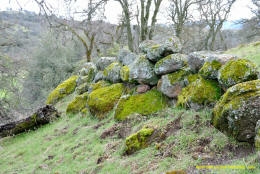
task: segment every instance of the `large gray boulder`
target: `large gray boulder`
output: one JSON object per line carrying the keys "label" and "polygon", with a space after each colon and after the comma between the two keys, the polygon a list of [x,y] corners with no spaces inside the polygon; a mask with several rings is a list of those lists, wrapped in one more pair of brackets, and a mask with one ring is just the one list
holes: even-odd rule
{"label": "large gray boulder", "polygon": [[235,138],[239,141],[245,141],[253,143],[254,142],[254,138],[256,134],[255,129],[257,121],[260,120],[260,80],[253,80],[255,81],[250,81],[238,84],[229,88],[226,92],[214,107],[212,121],[214,126],[221,131]]}
{"label": "large gray boulder", "polygon": [[157,43],[153,41],[145,41],[140,44],[139,48],[140,48],[142,52],[146,53],[147,58],[152,61],[155,62],[159,61],[162,58],[174,53],[177,53],[181,51],[181,46],[180,42],[178,38],[171,38],[161,43]]}
{"label": "large gray boulder", "polygon": [[95,83],[99,81],[104,79],[104,76],[103,71],[98,71],[95,76],[94,79],[93,83],[94,82]]}
{"label": "large gray boulder", "polygon": [[186,55],[177,53],[178,54],[173,54],[169,55],[166,57],[158,61],[155,65],[155,72],[157,75],[161,75],[169,73],[174,72],[181,69],[183,66],[184,68],[187,58],[187,56]]}
{"label": "large gray boulder", "polygon": [[124,65],[129,65],[134,62],[137,57],[138,56],[134,53],[128,50],[124,49],[123,49],[119,51],[118,57],[118,61]]}
{"label": "large gray boulder", "polygon": [[117,59],[116,57],[100,57],[96,63],[97,69],[100,71],[104,71],[104,69],[112,63],[118,60]]}
{"label": "large gray boulder", "polygon": [[154,71],[154,65],[147,59],[146,59],[144,55],[140,55],[130,66],[129,64],[129,81],[136,81],[139,83],[154,85],[157,84],[158,80],[158,78]]}
{"label": "large gray boulder", "polygon": [[122,64],[118,62],[113,62],[115,63],[111,63],[109,66],[108,65],[105,69],[103,73],[104,77],[104,79],[109,81],[113,83],[116,83],[121,81],[120,75],[120,71],[122,67]]}

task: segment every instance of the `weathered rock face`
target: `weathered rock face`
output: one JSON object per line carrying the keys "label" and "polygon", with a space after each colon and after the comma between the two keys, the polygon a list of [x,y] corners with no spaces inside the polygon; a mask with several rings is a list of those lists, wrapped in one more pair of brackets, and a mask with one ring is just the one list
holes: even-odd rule
{"label": "weathered rock face", "polygon": [[118,61],[124,65],[129,65],[134,62],[137,57],[137,55],[128,50],[124,49],[123,49],[119,51],[118,57]]}
{"label": "weathered rock face", "polygon": [[152,128],[147,127],[142,128],[142,129],[126,138],[125,145],[126,146],[124,151],[125,151],[126,154],[129,155],[141,149],[148,147],[149,143],[150,145],[149,139],[152,135],[155,130]]}
{"label": "weathered rock face", "polygon": [[129,64],[129,80],[132,81],[136,81],[142,84],[142,83],[147,84],[153,85],[157,84],[158,80],[158,78],[154,71],[154,65],[148,60],[143,56],[139,56],[130,66]]}
{"label": "weathered rock face", "polygon": [[179,39],[175,38],[171,38],[162,43],[157,43],[153,41],[145,41],[141,43],[139,47],[141,50],[142,51],[147,54],[148,55],[146,55],[148,59],[154,62],[156,62],[162,58],[167,56],[171,54],[180,52],[181,48],[181,45]]}
{"label": "weathered rock face", "polygon": [[88,94],[87,92],[81,95],[76,96],[68,105],[66,111],[67,114],[75,114],[80,112],[84,112],[85,109],[86,111],[86,106]]}
{"label": "weathered rock face", "polygon": [[93,79],[97,71],[97,69],[96,65],[92,62],[88,62],[86,63],[85,63],[83,68],[80,70],[79,75],[82,76],[91,75]]}
{"label": "weathered rock face", "polygon": [[260,150],[260,121],[259,119],[256,125],[255,132],[256,133],[255,140],[255,147],[259,152]]}
{"label": "weathered rock face", "polygon": [[155,72],[157,75],[161,75],[177,71],[178,70],[185,66],[185,63],[187,59],[187,56],[183,54],[172,54],[160,60],[155,64],[155,69],[154,67]]}
{"label": "weathered rock face", "polygon": [[123,96],[119,101],[115,111],[115,119],[119,120],[123,120],[127,118],[127,116],[132,114],[134,113],[138,113],[142,115],[147,115],[158,111],[161,110],[166,107],[166,99],[163,95],[163,94],[156,90],[151,90],[145,93],[129,96]]}
{"label": "weathered rock face", "polygon": [[107,67],[105,69],[103,73],[105,80],[107,80],[113,83],[116,83],[121,81],[120,75],[120,71],[122,67],[122,64],[118,62],[115,62],[111,64]]}
{"label": "weathered rock face", "polygon": [[50,93],[47,99],[46,104],[54,104],[56,103],[61,99],[75,91],[76,85],[76,81],[78,78],[78,76],[71,76],[71,77],[60,84]]}
{"label": "weathered rock face", "polygon": [[118,83],[110,86],[97,89],[90,93],[87,100],[87,104],[91,113],[100,119],[102,119],[105,115],[107,113],[112,110],[114,106],[117,102],[123,93],[124,89],[124,88],[123,84]]}
{"label": "weathered rock face", "polygon": [[216,80],[218,76],[219,69],[220,69],[222,65],[219,61],[215,60],[214,60],[210,62],[205,62],[201,69],[200,68],[199,73],[203,78],[208,79]]}
{"label": "weathered rock face", "polygon": [[255,131],[256,123],[260,118],[260,80],[253,80],[255,81],[250,81],[238,84],[229,88],[226,92],[214,107],[212,120],[215,127],[221,131],[227,133],[235,138],[239,141],[243,141],[252,142],[255,136]]}
{"label": "weathered rock face", "polygon": [[220,97],[221,95],[221,90],[217,83],[218,82],[202,79],[204,78],[201,78],[189,84],[187,87],[183,88],[179,96],[178,97],[177,105],[180,106],[197,110],[201,109],[205,107],[210,107],[214,106],[214,105]]}
{"label": "weathered rock face", "polygon": [[223,89],[226,89],[236,84],[243,82],[257,79],[257,66],[252,62],[248,60],[244,59],[238,59],[236,60],[232,60],[228,62],[219,70],[218,79],[219,82]]}
{"label": "weathered rock face", "polygon": [[60,116],[58,112],[54,107],[50,105],[47,105],[39,109],[32,115],[23,119],[16,121],[10,122],[6,124],[0,124],[0,137],[8,136],[10,135],[14,135],[25,131],[28,130],[34,129],[42,125],[46,124]]}
{"label": "weathered rock face", "polygon": [[97,82],[104,79],[104,76],[103,71],[98,71],[95,76],[93,82]]}
{"label": "weathered rock face", "polygon": [[201,69],[205,62],[211,62],[215,60],[223,65],[224,64],[231,60],[236,59],[236,57],[232,55],[224,54],[218,54],[214,52],[204,51],[200,51],[198,52],[194,52],[189,54],[188,57],[188,64],[190,68],[193,73],[196,73]]}
{"label": "weathered rock face", "polygon": [[104,69],[112,63],[116,61],[118,59],[115,57],[103,57],[99,58],[99,59],[96,64],[97,69],[100,71],[104,71]]}
{"label": "weathered rock face", "polygon": [[167,96],[171,98],[175,98],[180,94],[183,87],[185,87],[185,81],[184,81],[186,76],[190,74],[190,72],[184,69],[183,69],[176,72],[169,74],[163,75],[158,83],[157,87],[159,91],[160,91]]}

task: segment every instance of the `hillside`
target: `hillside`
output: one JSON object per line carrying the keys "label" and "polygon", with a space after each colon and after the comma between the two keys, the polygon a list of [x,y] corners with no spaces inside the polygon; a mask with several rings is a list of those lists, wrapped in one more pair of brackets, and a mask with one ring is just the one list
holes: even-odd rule
{"label": "hillside", "polygon": [[[60,118],[48,125],[43,126],[36,130],[0,139],[0,173],[93,173],[166,173],[164,172],[174,173],[260,173],[259,155],[251,144],[238,142],[234,139],[226,136],[214,127],[211,122],[212,113],[211,109],[204,108],[200,111],[187,110],[176,107],[170,105],[163,110],[141,117],[137,113],[121,122],[114,119],[115,109],[110,110],[104,119],[99,119],[88,112],[82,110],[80,114],[66,114],[67,106],[77,94],[73,92],[56,103],[55,106],[61,114]],[[131,154],[126,153],[126,140],[138,131],[143,129],[148,130],[154,127],[155,133],[154,139],[149,146],[144,143],[144,148]],[[202,165],[216,166],[216,169],[198,169]],[[244,46],[244,50],[250,50],[253,45]],[[113,98],[114,93],[109,93],[109,98]],[[131,89],[126,90],[126,92],[131,93]],[[152,46],[153,50],[159,47]],[[258,58],[253,59],[259,63]],[[65,90],[57,87],[59,91]],[[50,102],[55,101],[51,97]],[[65,82],[60,85],[65,86]],[[216,165],[221,165],[218,169]],[[54,89],[53,95],[56,94]]]}

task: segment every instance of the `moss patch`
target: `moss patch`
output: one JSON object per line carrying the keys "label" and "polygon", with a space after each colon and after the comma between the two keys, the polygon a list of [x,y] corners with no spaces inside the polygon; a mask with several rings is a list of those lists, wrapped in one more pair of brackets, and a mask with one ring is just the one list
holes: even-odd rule
{"label": "moss patch", "polygon": [[58,101],[74,91],[76,87],[76,81],[78,78],[78,76],[71,76],[71,77],[60,84],[50,93],[47,99],[46,104],[54,104],[58,102]]}
{"label": "moss patch", "polygon": [[167,75],[169,80],[170,80],[170,83],[173,84],[184,79],[184,77],[188,75],[189,74],[191,73],[185,69],[182,69],[178,71]]}
{"label": "moss patch", "polygon": [[243,82],[257,79],[257,65],[252,62],[248,60],[244,59],[239,59],[235,60],[232,60],[225,64],[219,71],[218,79],[220,84],[225,89],[236,84]]}
{"label": "moss patch", "polygon": [[192,106],[193,104],[201,106],[205,106],[214,104],[220,97],[221,95],[221,90],[217,83],[218,82],[202,79],[204,78],[200,78],[187,86],[188,87],[183,88],[181,93],[178,97],[178,100],[177,104],[178,106],[192,108]]}
{"label": "moss patch", "polygon": [[127,116],[134,113],[138,113],[143,115],[147,115],[158,111],[161,110],[166,107],[166,99],[164,95],[160,92],[156,90],[151,90],[146,93],[142,94],[139,94],[122,98],[120,100],[117,106],[115,113],[115,119],[119,120],[123,120],[127,118]]}
{"label": "moss patch", "polygon": [[121,96],[124,90],[124,88],[123,84],[119,83],[118,84],[114,84],[110,86],[97,89],[90,93],[88,97],[87,103],[89,107],[91,113],[101,119],[102,118],[103,118],[106,113],[113,109],[114,106],[117,102]]}
{"label": "moss patch", "polygon": [[123,66],[120,71],[120,77],[122,81],[127,82],[129,81],[129,73],[130,71],[128,66]]}
{"label": "moss patch", "polygon": [[126,138],[125,145],[126,145],[125,149],[125,153],[129,155],[130,154],[134,153],[134,152],[144,148],[148,146],[149,145],[148,141],[149,137],[153,134],[154,130],[153,128],[144,128],[146,127],[142,128],[142,129]]}
{"label": "moss patch", "polygon": [[68,104],[66,111],[67,114],[75,114],[80,112],[86,108],[87,98],[88,97],[88,93],[87,92],[81,95],[76,96],[72,102]]}
{"label": "moss patch", "polygon": [[103,80],[101,80],[96,83],[92,83],[89,88],[91,91],[97,90],[97,89],[109,86],[112,85],[108,82]]}
{"label": "moss patch", "polygon": [[199,74],[203,77],[207,79],[217,79],[218,71],[221,67],[222,65],[219,61],[215,60],[211,61],[213,62],[205,62],[201,69],[199,70]]}

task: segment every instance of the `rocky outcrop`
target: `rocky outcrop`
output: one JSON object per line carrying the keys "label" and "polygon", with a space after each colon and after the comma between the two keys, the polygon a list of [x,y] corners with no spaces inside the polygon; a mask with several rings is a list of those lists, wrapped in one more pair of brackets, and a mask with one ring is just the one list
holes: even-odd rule
{"label": "rocky outcrop", "polygon": [[75,91],[76,86],[76,82],[78,78],[78,76],[71,76],[71,77],[60,84],[50,93],[47,99],[46,104],[54,104],[56,103],[61,99]]}
{"label": "rocky outcrop", "polygon": [[103,76],[104,74],[104,79],[109,81],[113,83],[117,83],[121,81],[120,75],[120,71],[122,67],[122,64],[118,62],[113,62],[115,63],[112,63],[104,69]]}
{"label": "rocky outcrop", "polygon": [[214,126],[221,131],[235,138],[239,141],[253,142],[255,135],[255,129],[257,121],[260,120],[260,80],[251,81],[237,84],[237,85],[230,87],[214,107],[212,121]]}
{"label": "rocky outcrop", "polygon": [[223,66],[221,68],[219,71],[218,78],[218,80],[223,89],[225,90],[230,87],[236,84],[243,82],[257,79],[257,74],[258,74],[257,70],[257,66],[252,62],[246,59],[239,59],[235,60],[232,60],[228,62]]}
{"label": "rocky outcrop", "polygon": [[47,105],[39,109],[33,114],[30,116],[23,119],[17,121],[13,121],[6,124],[0,124],[0,137],[3,137],[18,134],[26,131],[35,129],[40,126],[48,123],[60,116],[58,112],[54,107],[50,105]]}

